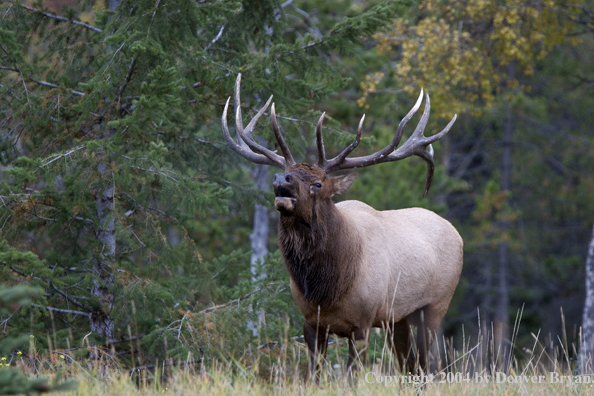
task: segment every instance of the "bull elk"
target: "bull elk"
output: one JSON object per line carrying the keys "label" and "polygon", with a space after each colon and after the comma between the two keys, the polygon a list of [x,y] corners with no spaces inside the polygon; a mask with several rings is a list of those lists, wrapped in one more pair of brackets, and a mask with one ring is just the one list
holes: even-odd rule
{"label": "bull elk", "polygon": [[[272,129],[278,143],[282,156],[258,144],[252,135],[258,121],[271,104],[272,95],[244,129],[240,102],[241,74],[237,76],[234,94],[235,118],[238,142],[231,137],[227,124],[228,98],[222,116],[222,130],[227,144],[235,152],[254,163],[275,166],[285,171],[274,175],[275,208],[279,212],[278,241],[290,279],[290,287],[294,299],[304,317],[304,336],[310,356],[310,373],[317,369],[318,358],[325,355],[329,333],[349,339],[348,372],[357,358],[364,362],[371,327],[387,329],[392,349],[403,371],[426,370],[426,356],[458,283],[462,267],[463,241],[454,227],[446,220],[431,211],[419,208],[378,211],[362,202],[353,200],[333,203],[332,196],[346,192],[357,177],[357,172],[331,177],[327,175],[333,172],[400,160],[416,154],[426,162],[428,167],[423,197],[429,189],[434,171],[433,151],[430,145],[448,132],[455,121],[456,115],[442,131],[430,137],[422,135],[430,114],[429,95],[420,121],[409,139],[398,148],[406,124],[420,107],[423,97],[423,90],[415,105],[399,124],[392,142],[377,153],[354,158],[346,158],[360,143],[364,115],[360,122],[354,142],[332,159],[326,157],[322,134],[323,112],[316,127],[318,162],[314,165],[295,162],[277,124],[274,102],[270,111]],[[417,328],[415,349],[411,325]]]}

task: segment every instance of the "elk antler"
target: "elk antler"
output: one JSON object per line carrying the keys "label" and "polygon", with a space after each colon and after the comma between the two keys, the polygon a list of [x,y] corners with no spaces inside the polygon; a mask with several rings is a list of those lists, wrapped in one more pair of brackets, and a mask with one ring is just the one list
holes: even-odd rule
{"label": "elk antler", "polygon": [[354,150],[360,142],[362,126],[365,116],[360,121],[355,141],[334,158],[330,160],[326,160],[322,134],[322,125],[325,113],[321,116],[316,128],[316,139],[318,150],[318,164],[327,174],[335,171],[369,166],[381,163],[400,160],[416,154],[427,162],[428,167],[423,198],[428,191],[433,177],[434,169],[433,151],[431,144],[443,137],[450,129],[456,120],[456,114],[442,131],[430,137],[425,137],[423,133],[428,121],[430,110],[430,97],[426,93],[426,105],[420,121],[409,139],[400,147],[396,149],[402,137],[404,127],[420,107],[423,96],[423,90],[421,90],[418,100],[410,111],[401,121],[391,143],[382,150],[370,155],[352,158],[346,158],[348,154]]}
{"label": "elk antler", "polygon": [[257,113],[244,130],[242,118],[240,95],[241,72],[236,78],[234,98],[236,129],[239,136],[238,143],[234,141],[229,132],[227,121],[227,115],[230,98],[228,98],[223,112],[221,121],[224,137],[227,144],[231,149],[248,160],[257,164],[270,165],[285,169],[291,165],[296,164],[280,132],[276,119],[274,104],[272,104],[271,113],[271,120],[273,131],[284,157],[284,158],[257,143],[253,138],[253,131],[257,122],[268,108],[272,100],[273,96],[271,96],[266,103]]}

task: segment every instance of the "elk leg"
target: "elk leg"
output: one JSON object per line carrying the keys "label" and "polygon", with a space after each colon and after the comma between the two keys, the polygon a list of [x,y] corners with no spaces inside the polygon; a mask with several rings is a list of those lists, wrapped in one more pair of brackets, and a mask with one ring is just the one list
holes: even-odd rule
{"label": "elk leg", "polygon": [[310,362],[309,368],[306,380],[311,376],[315,376],[317,382],[319,380],[319,376],[320,362],[325,356],[328,344],[328,333],[327,328],[306,322],[304,324],[304,338],[307,345]]}
{"label": "elk leg", "polygon": [[351,336],[349,338],[349,357],[347,365],[347,374],[350,378],[356,372],[358,367],[354,364],[356,362],[362,365],[365,361],[368,350],[368,342],[370,333],[369,328],[364,329],[355,329],[351,332]]}
{"label": "elk leg", "polygon": [[411,352],[410,333],[410,329],[406,319],[403,319],[398,322],[394,323],[392,330],[392,348],[398,362],[400,371],[405,374],[407,369],[410,371],[411,363],[414,369],[414,363],[415,363],[413,354]]}
{"label": "elk leg", "polygon": [[[447,305],[445,310],[437,306],[428,305],[416,311],[413,314],[409,315],[411,324],[417,327],[416,345],[418,353],[418,359],[419,369],[426,373],[427,371],[429,350],[435,338],[440,323],[447,309]],[[413,364],[413,368],[409,367],[411,371],[415,368]]]}

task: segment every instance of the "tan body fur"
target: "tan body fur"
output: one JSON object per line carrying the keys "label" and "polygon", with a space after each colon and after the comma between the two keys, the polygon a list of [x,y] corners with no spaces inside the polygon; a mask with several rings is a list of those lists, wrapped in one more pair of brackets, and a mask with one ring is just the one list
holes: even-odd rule
{"label": "tan body fur", "polygon": [[[277,196],[275,206],[281,215],[279,223],[279,246],[291,279],[292,294],[305,319],[304,334],[311,355],[311,371],[316,370],[319,354],[324,354],[327,346],[327,334],[334,334],[350,339],[348,369],[357,359],[364,360],[371,327],[384,328],[391,334],[389,338],[401,368],[410,372],[426,369],[426,358],[429,347],[446,312],[459,279],[463,260],[463,242],[455,228],[447,221],[431,211],[419,208],[384,211],[378,211],[360,201],[345,201],[334,205],[331,196],[345,192],[358,176],[353,173],[329,178],[317,167],[306,164],[297,164],[288,168],[286,173],[276,174],[273,185]],[[418,328],[415,349],[410,337],[412,325]]]}
{"label": "tan body fur", "polygon": [[335,206],[348,225],[342,232],[348,232],[351,237],[361,239],[363,253],[357,271],[356,279],[346,295],[342,296],[338,305],[330,310],[321,310],[318,318],[318,305],[306,301],[294,281],[290,282],[292,294],[306,321],[315,326],[326,329],[331,333],[346,337],[359,328],[384,327],[390,323],[400,321],[421,308],[426,308],[425,319],[434,332],[443,318],[458,282],[462,266],[462,239],[450,223],[433,212],[419,208],[384,211],[377,211],[360,201],[344,201]]}

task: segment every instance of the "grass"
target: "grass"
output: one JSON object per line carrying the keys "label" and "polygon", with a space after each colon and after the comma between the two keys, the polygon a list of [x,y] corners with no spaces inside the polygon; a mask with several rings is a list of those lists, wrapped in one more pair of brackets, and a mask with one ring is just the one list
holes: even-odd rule
{"label": "grass", "polygon": [[[482,394],[505,395],[594,395],[593,384],[582,384],[552,383],[547,379],[539,383],[524,383],[520,384],[485,382],[480,383],[475,381],[457,383],[453,382],[427,384],[422,392],[420,387],[412,384],[382,384],[366,382],[364,372],[355,384],[347,384],[342,380],[337,380],[331,375],[324,376],[319,385],[304,382],[300,377],[287,378],[282,381],[268,381],[253,373],[245,371],[239,374],[234,367],[222,365],[205,368],[183,368],[165,369],[162,374],[167,375],[165,380],[159,378],[159,371],[146,375],[146,381],[141,377],[130,376],[129,372],[112,368],[104,369],[75,369],[67,376],[78,381],[80,386],[75,390],[56,394],[80,395],[116,395],[120,396],[141,395],[193,395],[202,394],[225,395],[325,395],[351,394],[376,396],[383,395],[417,395],[420,391],[427,395],[474,395]],[[48,371],[41,374],[53,376]]]}
{"label": "grass", "polygon": [[[71,391],[53,393],[68,395],[188,395],[192,394],[241,395],[340,395],[345,394],[378,396],[383,395],[483,395],[594,395],[594,377],[578,376],[578,347],[569,341],[565,332],[559,337],[542,339],[540,334],[531,334],[532,342],[522,341],[523,347],[516,346],[521,315],[520,311],[512,332],[511,347],[515,354],[502,364],[503,356],[494,345],[492,329],[472,336],[467,335],[456,343],[462,347],[456,350],[454,340],[443,338],[433,344],[430,361],[431,382],[410,376],[402,377],[395,369],[394,357],[385,339],[386,333],[378,330],[371,333],[367,364],[359,369],[356,380],[348,379],[343,375],[348,348],[346,340],[332,337],[325,363],[321,372],[319,384],[305,381],[303,376],[307,368],[307,353],[301,337],[288,337],[288,328],[284,328],[275,338],[281,341],[272,341],[271,334],[263,335],[275,327],[263,326],[260,333],[263,339],[251,341],[238,349],[236,344],[229,345],[233,338],[226,328],[217,324],[193,331],[189,334],[210,334],[210,358],[195,360],[189,353],[185,361],[175,362],[169,359],[147,363],[138,352],[141,345],[132,343],[117,352],[100,345],[91,345],[86,337],[80,342],[68,342],[68,349],[52,349],[52,336],[46,335],[49,348],[40,353],[36,338],[31,334],[28,351],[19,351],[1,361],[0,371],[9,366],[17,367],[31,377],[46,377],[52,379],[72,379],[78,382],[78,389]],[[244,350],[237,356],[228,356],[235,350]],[[570,340],[581,339],[577,334],[570,335]],[[140,365],[130,370],[131,362],[135,362]],[[181,328],[173,331],[182,334]]]}
{"label": "grass", "polygon": [[575,383],[588,378],[573,375],[576,369],[575,364],[565,352],[576,348],[560,345],[556,352],[546,348],[547,342],[541,343],[536,335],[533,349],[520,358],[510,359],[505,376],[501,371],[487,381],[485,376],[493,371],[485,368],[493,345],[481,349],[482,343],[480,335],[473,347],[468,341],[460,352],[448,346],[446,339],[441,350],[434,345],[431,362],[434,379],[422,386],[418,378],[410,377],[404,378],[394,371],[393,358],[383,345],[370,353],[369,363],[360,369],[357,379],[348,381],[340,372],[344,369],[344,363],[338,355],[346,349],[335,339],[328,352],[338,357],[324,365],[319,384],[304,381],[306,358],[304,346],[297,341],[291,340],[260,349],[247,360],[244,355],[241,359],[213,359],[198,363],[189,357],[186,363],[175,367],[172,361],[159,362],[133,370],[126,369],[106,353],[98,354],[95,360],[81,358],[77,360],[66,352],[55,351],[48,356],[37,353],[20,354],[13,359],[13,364],[31,376],[58,377],[76,380],[79,384],[77,390],[54,393],[68,395],[195,395],[338,395],[347,394],[376,396],[385,395],[483,395],[594,395],[594,376],[589,378],[591,383]]}

